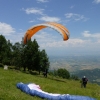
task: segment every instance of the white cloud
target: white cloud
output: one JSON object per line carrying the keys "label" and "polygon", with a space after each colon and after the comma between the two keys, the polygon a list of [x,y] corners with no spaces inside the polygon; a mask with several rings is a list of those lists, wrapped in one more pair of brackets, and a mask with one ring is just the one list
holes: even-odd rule
{"label": "white cloud", "polygon": [[86,45],[87,41],[89,44],[90,41],[89,40],[85,40],[78,38],[70,39],[66,41],[63,41],[62,37],[58,34],[57,36],[52,34],[49,34],[45,32],[41,31],[40,33],[34,35],[33,40],[35,37],[38,42],[40,46],[40,47],[45,48],[55,48],[66,47],[64,46],[69,47],[77,47],[82,46],[80,47],[84,46],[85,43]]}
{"label": "white cloud", "polygon": [[[45,21],[50,22],[48,21],[55,22],[60,22],[61,19],[57,17],[52,17],[48,16],[45,14],[43,12],[44,9],[34,8],[28,8],[26,9],[22,8],[22,11],[23,9],[26,13],[27,14],[38,14],[43,16],[37,19],[43,21]],[[29,21],[30,23],[35,21],[33,20]]]}
{"label": "white cloud", "polygon": [[[50,31],[48,32],[46,31],[47,32],[43,31],[40,31],[32,37],[32,39],[36,38],[37,41],[41,43],[39,44],[47,42],[52,42],[56,40],[57,40],[57,36],[51,34],[47,34],[52,32],[50,32],[52,30],[48,29],[46,29]],[[53,31],[54,31],[54,30],[53,29]]]}
{"label": "white cloud", "polygon": [[70,48],[71,47],[76,47],[74,48],[79,47],[85,47],[86,45],[91,43],[91,41],[89,40],[84,40],[76,38],[77,39],[70,39],[66,41],[61,40],[57,41],[57,40],[49,42],[47,40],[45,43],[41,43],[40,46],[40,47],[45,48],[57,48],[55,49],[60,48],[61,49],[62,48],[66,48],[66,47]]}
{"label": "white cloud", "polygon": [[10,40],[12,42],[10,43],[14,43],[13,44],[17,42],[21,42],[22,40],[23,35],[24,37],[25,32],[21,32],[19,33],[15,33],[10,36],[11,35],[5,36],[7,40]]}
{"label": "white cloud", "polygon": [[46,21],[55,22],[59,22],[60,20],[60,18],[56,17],[42,16],[44,17],[39,18],[39,20]]}
{"label": "white cloud", "polygon": [[[61,49],[63,49],[68,47],[69,48],[89,48],[87,47],[93,48],[93,46],[96,47],[98,47],[99,43],[100,45],[100,40],[99,39],[96,41],[92,40],[94,39],[90,39],[86,38],[88,39],[78,38],[70,38],[69,40],[65,41],[63,41],[62,37],[59,35],[55,36],[57,35],[49,34],[47,33],[42,31],[42,32],[39,33],[34,36],[34,39],[35,37],[38,42],[40,47],[40,48],[47,49],[55,49],[53,48],[58,49],[56,48]],[[89,35],[87,30],[84,35],[86,37],[91,37],[91,35],[90,33]],[[99,35],[94,35],[94,37],[97,37]]]}
{"label": "white cloud", "polygon": [[100,44],[100,38],[97,42]]}
{"label": "white cloud", "polygon": [[82,33],[84,37],[91,37],[91,33],[90,35],[89,31],[85,31]]}
{"label": "white cloud", "polygon": [[47,0],[37,0],[37,2],[41,2],[44,3],[49,1]]}
{"label": "white cloud", "polygon": [[69,39],[68,43],[72,46],[78,46],[86,42],[87,42],[87,40],[83,40],[78,38],[73,38],[75,39]]}
{"label": "white cloud", "polygon": [[[46,32],[43,30],[39,32],[32,37],[32,40],[35,38],[37,41],[39,45],[41,50],[44,49],[49,53],[56,52],[53,54],[57,53],[55,54],[59,54],[58,52],[62,53],[60,52],[66,53],[66,51],[73,52],[75,52],[75,49],[78,53],[78,51],[81,52],[81,51],[83,52],[85,51],[91,53],[91,52],[89,51],[94,50],[93,52],[95,52],[94,48],[98,49],[96,50],[100,49],[98,48],[100,44],[100,40],[99,39],[96,41],[94,41],[94,40],[90,38],[86,38],[84,39],[82,35],[82,38],[69,38],[69,40],[65,41],[63,41],[62,37],[57,32],[57,34],[52,32],[52,30],[49,30],[49,33],[47,29]],[[90,32],[89,34],[85,34],[85,37],[89,37],[91,36]],[[87,33],[90,31],[85,31],[85,33]],[[58,50],[57,51],[57,52],[54,51]]]}
{"label": "white cloud", "polygon": [[40,34],[36,34],[34,37],[39,39],[42,40],[43,38],[43,40],[47,38],[48,37],[50,37],[50,34],[48,34],[45,32],[41,31]]}
{"label": "white cloud", "polygon": [[96,4],[100,3],[100,0],[94,0],[93,3],[97,3]]}
{"label": "white cloud", "polygon": [[88,31],[84,31],[83,34],[84,37],[96,38],[100,38],[100,33],[96,33],[92,34]]}
{"label": "white cloud", "polygon": [[0,21],[0,34],[5,35],[10,35],[15,32],[14,28],[11,27],[11,25],[5,23],[1,23]]}
{"label": "white cloud", "polygon": [[33,8],[28,8],[26,9],[22,8],[22,11],[23,9],[26,13],[27,14],[38,14],[43,15],[43,10],[45,9]]}
{"label": "white cloud", "polygon": [[68,13],[64,15],[67,17],[65,18],[72,20],[78,21],[81,20],[85,21],[89,19],[87,18],[85,18],[84,15],[77,14],[73,13]]}
{"label": "white cloud", "polygon": [[71,53],[75,53],[75,54],[80,52],[81,53],[83,54],[83,51],[85,54],[85,52],[90,54],[93,53],[98,52],[100,49],[100,41],[95,41],[95,42],[91,40],[87,40],[89,39],[85,40],[80,38],[81,39],[77,38],[72,38],[74,39],[70,39],[66,41],[61,40],[57,41],[53,41],[49,42],[47,41],[40,44],[40,48],[43,49],[44,49],[50,53],[51,51],[51,55],[54,51],[55,53],[54,54],[60,55],[61,53],[65,55],[67,51],[68,54],[68,52]]}

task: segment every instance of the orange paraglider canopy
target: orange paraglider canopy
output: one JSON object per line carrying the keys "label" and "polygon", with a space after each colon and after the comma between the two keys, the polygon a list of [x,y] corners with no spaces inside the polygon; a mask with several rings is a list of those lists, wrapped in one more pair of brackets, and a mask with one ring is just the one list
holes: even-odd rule
{"label": "orange paraglider canopy", "polygon": [[70,36],[68,29],[62,25],[54,22],[46,22],[48,23],[39,24],[34,26],[27,30],[26,34],[25,32],[24,40],[23,41],[25,45],[29,39],[30,40],[32,36],[40,30],[44,28],[49,27],[59,32],[63,37],[63,39],[64,41],[69,39],[69,34]]}

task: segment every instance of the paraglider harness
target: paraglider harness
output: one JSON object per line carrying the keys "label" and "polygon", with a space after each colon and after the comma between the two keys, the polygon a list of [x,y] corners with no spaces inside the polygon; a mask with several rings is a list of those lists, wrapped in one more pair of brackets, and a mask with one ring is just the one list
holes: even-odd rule
{"label": "paraglider harness", "polygon": [[86,86],[88,79],[86,78],[82,78],[81,84],[81,88],[83,87],[87,87]]}
{"label": "paraglider harness", "polygon": [[85,84],[83,83],[87,84],[88,79],[86,78],[82,78],[83,84]]}

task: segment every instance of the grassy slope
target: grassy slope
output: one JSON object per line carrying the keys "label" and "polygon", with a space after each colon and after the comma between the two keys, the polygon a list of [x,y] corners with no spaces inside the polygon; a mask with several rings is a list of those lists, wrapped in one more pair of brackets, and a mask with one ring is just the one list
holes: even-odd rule
{"label": "grassy slope", "polygon": [[54,79],[54,77],[50,77],[50,76],[47,78],[42,77],[44,76],[39,76],[27,74],[21,72],[9,70],[4,70],[0,68],[0,100],[42,100],[41,98],[37,97],[33,97],[20,91],[20,90],[16,88],[16,84],[19,82],[28,83],[28,82],[32,82],[37,84],[40,85],[42,90],[44,91],[55,93],[65,94],[82,95],[89,96],[97,98],[99,100],[100,100],[100,86],[96,85],[97,84],[92,84],[88,83],[86,89],[82,88],[80,88],[80,83],[79,81],[67,80],[63,80],[63,78],[61,82],[61,80]]}

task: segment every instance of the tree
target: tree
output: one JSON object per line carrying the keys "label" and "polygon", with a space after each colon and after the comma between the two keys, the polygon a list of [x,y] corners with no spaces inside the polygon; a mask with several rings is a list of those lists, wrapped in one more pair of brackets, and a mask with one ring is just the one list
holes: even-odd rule
{"label": "tree", "polygon": [[33,59],[34,53],[32,41],[28,41],[26,45],[24,46],[22,56],[23,58],[22,59],[24,70],[25,72],[26,70],[27,67],[29,72],[31,69],[32,71],[32,61],[34,58]]}
{"label": "tree", "polygon": [[22,44],[21,44],[18,42],[16,42],[12,47],[12,57],[13,55],[12,61],[12,65],[16,66],[18,70],[19,68],[20,70],[20,68],[22,65],[22,58],[21,60],[22,56],[21,57],[22,53],[21,55],[22,51]]}
{"label": "tree", "polygon": [[57,72],[58,76],[64,78],[69,79],[70,77],[70,73],[65,69],[60,68],[60,69],[57,70]]}
{"label": "tree", "polygon": [[33,41],[29,40],[28,41],[26,45],[24,45],[21,43],[17,42],[13,45],[9,42],[11,41],[6,41],[5,37],[1,35],[0,36],[0,63],[6,64],[9,65],[7,64],[11,65],[10,64],[14,66],[18,69],[20,69],[20,67],[23,67],[25,72],[26,69],[28,69],[28,71],[35,71],[33,70],[39,71],[40,74],[40,71],[48,70],[49,68],[49,59],[45,51],[45,50],[40,51],[39,48],[39,46],[35,38]]}
{"label": "tree", "polygon": [[34,53],[32,57],[32,66],[33,64],[32,70],[34,70],[39,71],[40,69],[40,53],[39,46],[35,38],[34,41],[32,43],[33,53]]}
{"label": "tree", "polygon": [[2,35],[0,35],[0,61],[2,64],[5,56],[6,58],[6,53],[5,55],[7,43],[5,37]]}
{"label": "tree", "polygon": [[32,70],[33,72],[34,70],[39,71],[39,75],[41,70],[42,71],[48,70],[49,66],[49,59],[45,51],[45,50],[40,51],[39,48],[39,46],[35,38],[32,42],[30,39],[24,47],[23,52],[24,59],[22,60],[23,62],[24,69],[25,71],[27,67],[29,72],[30,71]]}
{"label": "tree", "polygon": [[47,69],[48,71],[50,63],[49,61],[49,57],[47,55],[45,50],[43,49],[40,54],[41,59],[40,57],[41,70],[44,71]]}
{"label": "tree", "polygon": [[7,41],[3,35],[0,35],[0,62],[4,64],[10,65],[11,53],[11,47],[10,49],[11,43],[8,41]]}

